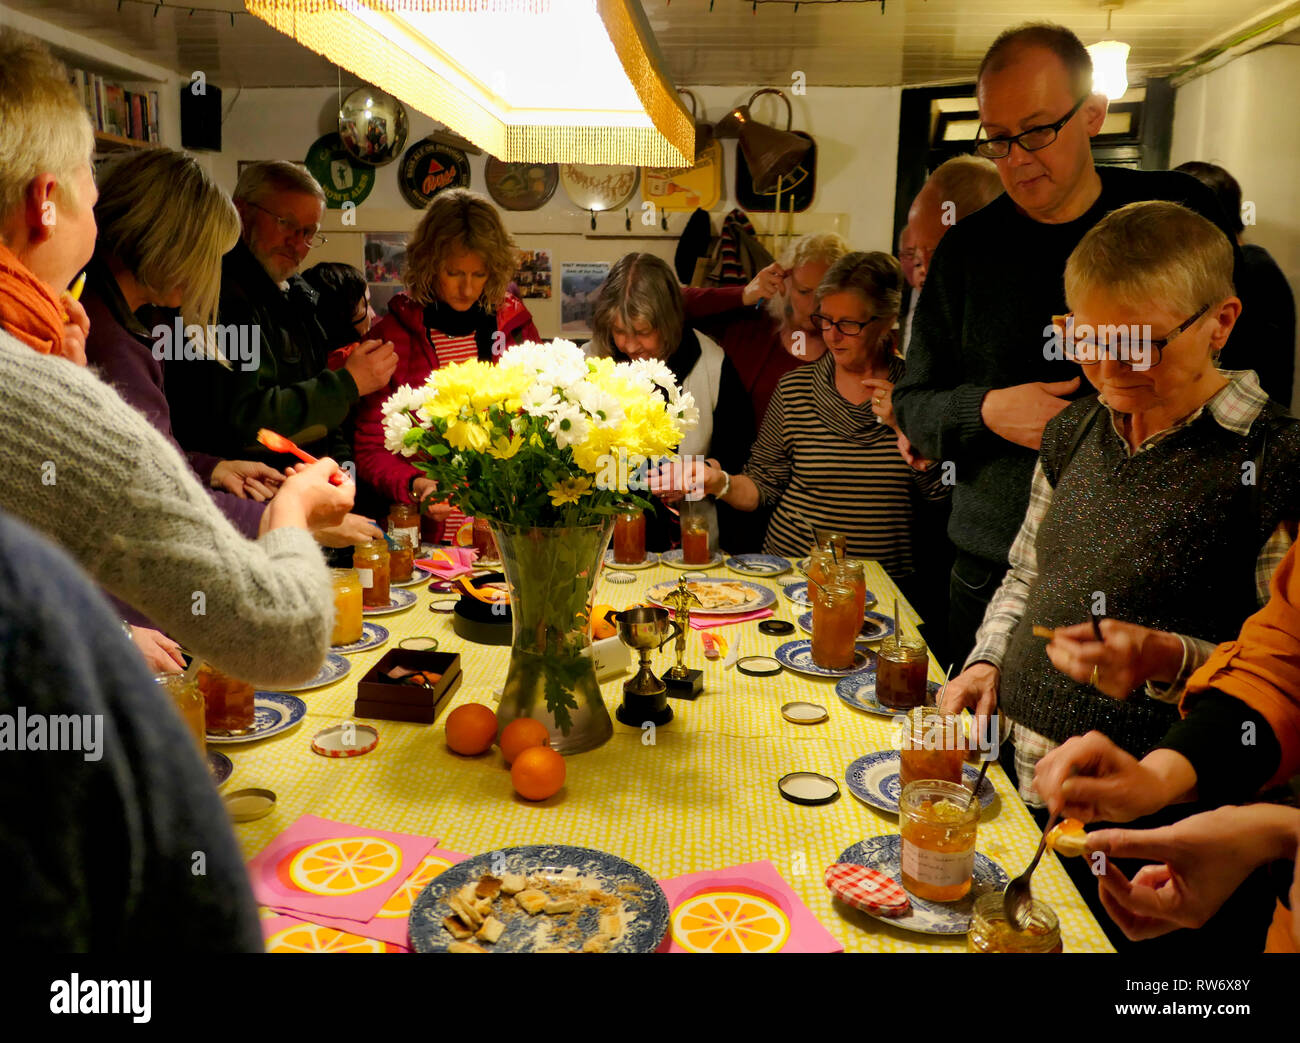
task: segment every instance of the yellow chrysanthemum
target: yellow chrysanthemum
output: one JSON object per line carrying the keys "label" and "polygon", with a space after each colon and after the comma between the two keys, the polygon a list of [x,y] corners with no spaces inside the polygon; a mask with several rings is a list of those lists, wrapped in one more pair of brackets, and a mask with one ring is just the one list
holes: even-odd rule
{"label": "yellow chrysanthemum", "polygon": [[497,436],[486,451],[492,456],[503,460],[507,460],[513,457],[523,445],[523,438],[517,434],[510,437]]}
{"label": "yellow chrysanthemum", "polygon": [[552,501],[553,506],[558,507],[571,503],[576,504],[582,496],[591,490],[592,486],[591,480],[585,477],[575,477],[561,480],[548,491]]}
{"label": "yellow chrysanthemum", "polygon": [[454,417],[449,423],[446,434],[447,443],[455,449],[481,452],[486,451],[491,444],[490,433],[474,420],[465,421]]}

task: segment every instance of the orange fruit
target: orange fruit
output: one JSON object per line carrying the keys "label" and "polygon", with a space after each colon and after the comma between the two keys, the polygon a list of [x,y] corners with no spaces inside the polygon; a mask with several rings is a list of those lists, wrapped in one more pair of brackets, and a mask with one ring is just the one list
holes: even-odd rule
{"label": "orange fruit", "polygon": [[546,726],[536,719],[521,717],[510,722],[502,732],[498,744],[507,764],[511,764],[522,751],[528,748],[549,745],[549,732]]}
{"label": "orange fruit", "polygon": [[698,894],[679,905],[672,915],[670,926],[671,936],[685,951],[697,953],[768,953],[780,951],[789,937],[790,923],[783,911],[773,903],[757,895],[733,892],[716,891]]}
{"label": "orange fruit", "polygon": [[534,746],[522,750],[516,758],[511,769],[512,784],[516,792],[525,799],[537,801],[543,800],[557,793],[565,783],[566,765],[563,757],[548,746]]}
{"label": "orange fruit", "polygon": [[458,528],[454,536],[453,544],[458,547],[469,547],[473,546],[473,519],[466,519]]}
{"label": "orange fruit", "polygon": [[481,754],[490,748],[497,734],[497,719],[495,713],[485,705],[477,703],[469,703],[456,708],[446,717],[445,728],[447,745],[455,752],[465,755]]}
{"label": "orange fruit", "polygon": [[382,953],[387,950],[383,942],[315,924],[305,923],[290,927],[275,934],[266,941],[266,953]]}
{"label": "orange fruit", "polygon": [[352,837],[319,841],[302,848],[294,857],[289,867],[289,877],[296,887],[317,895],[339,896],[355,893],[377,885],[392,877],[402,865],[401,850],[387,840],[375,837]]}
{"label": "orange fruit", "polygon": [[613,606],[607,603],[602,603],[592,606],[590,618],[590,632],[593,639],[598,640],[609,638],[617,635],[617,627],[606,619],[606,614],[613,611]]}
{"label": "orange fruit", "polygon": [[452,863],[438,856],[430,855],[425,857],[421,864],[375,915],[380,918],[401,918],[409,915],[415,898],[432,879],[450,867]]}

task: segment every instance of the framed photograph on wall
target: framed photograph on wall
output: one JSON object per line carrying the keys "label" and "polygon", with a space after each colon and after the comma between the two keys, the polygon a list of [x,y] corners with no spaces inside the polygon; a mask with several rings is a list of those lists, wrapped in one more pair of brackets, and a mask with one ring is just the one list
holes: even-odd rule
{"label": "framed photograph on wall", "polygon": [[589,337],[591,333],[589,322],[594,309],[595,298],[610,269],[610,262],[566,262],[561,265],[561,333],[567,336]]}
{"label": "framed photograph on wall", "polygon": [[407,234],[399,232],[365,233],[364,246],[364,268],[366,280],[369,286],[372,306],[379,317],[385,316],[390,299],[404,288],[402,273],[404,267]]}
{"label": "framed photograph on wall", "polygon": [[517,288],[517,295],[522,298],[550,299],[552,295],[552,254],[550,250],[519,250],[519,264],[513,280]]}

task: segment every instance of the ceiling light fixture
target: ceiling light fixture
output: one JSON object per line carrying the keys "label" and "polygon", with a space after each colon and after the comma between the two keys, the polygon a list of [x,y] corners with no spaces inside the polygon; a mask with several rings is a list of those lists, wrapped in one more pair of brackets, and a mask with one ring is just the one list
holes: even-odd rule
{"label": "ceiling light fixture", "polygon": [[638,0],[244,0],[247,10],[279,31],[444,124],[503,161],[641,165],[653,167],[690,167],[695,155],[693,122],[667,76]]}
{"label": "ceiling light fixture", "polygon": [[[1112,39],[1108,39],[1091,45],[1086,48],[1092,59],[1094,68],[1093,91],[1106,96],[1111,101],[1117,100],[1125,94],[1128,88],[1126,65],[1130,51],[1130,45]],[[1110,34],[1112,12],[1121,7],[1123,0],[1102,0],[1100,5],[1107,13],[1106,35]]]}

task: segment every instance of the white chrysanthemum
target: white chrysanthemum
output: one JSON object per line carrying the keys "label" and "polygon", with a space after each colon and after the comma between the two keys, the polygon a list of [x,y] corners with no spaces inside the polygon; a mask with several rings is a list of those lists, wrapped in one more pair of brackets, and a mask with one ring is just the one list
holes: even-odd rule
{"label": "white chrysanthemum", "polygon": [[390,452],[399,453],[404,456],[411,457],[418,451],[415,446],[404,446],[404,438],[407,432],[411,430],[412,424],[410,416],[404,412],[396,412],[384,418],[383,425],[385,449]]}
{"label": "white chrysanthemum", "polygon": [[564,403],[554,414],[547,426],[548,432],[554,436],[560,449],[564,449],[574,442],[580,442],[586,439],[590,426],[589,422],[578,407],[571,403]]}
{"label": "white chrysanthemum", "polygon": [[625,410],[616,396],[588,381],[583,381],[570,388],[570,396],[584,411],[590,418],[593,424],[598,427],[615,427],[621,424],[625,417]]}
{"label": "white chrysanthemum", "polygon": [[403,385],[393,392],[382,406],[382,416],[387,417],[395,413],[407,410],[412,410],[422,405],[428,393],[423,387],[415,388],[408,385]]}
{"label": "white chrysanthemum", "polygon": [[532,385],[521,395],[521,405],[525,412],[534,416],[553,416],[562,403],[560,397],[554,393],[553,385],[539,382]]}

